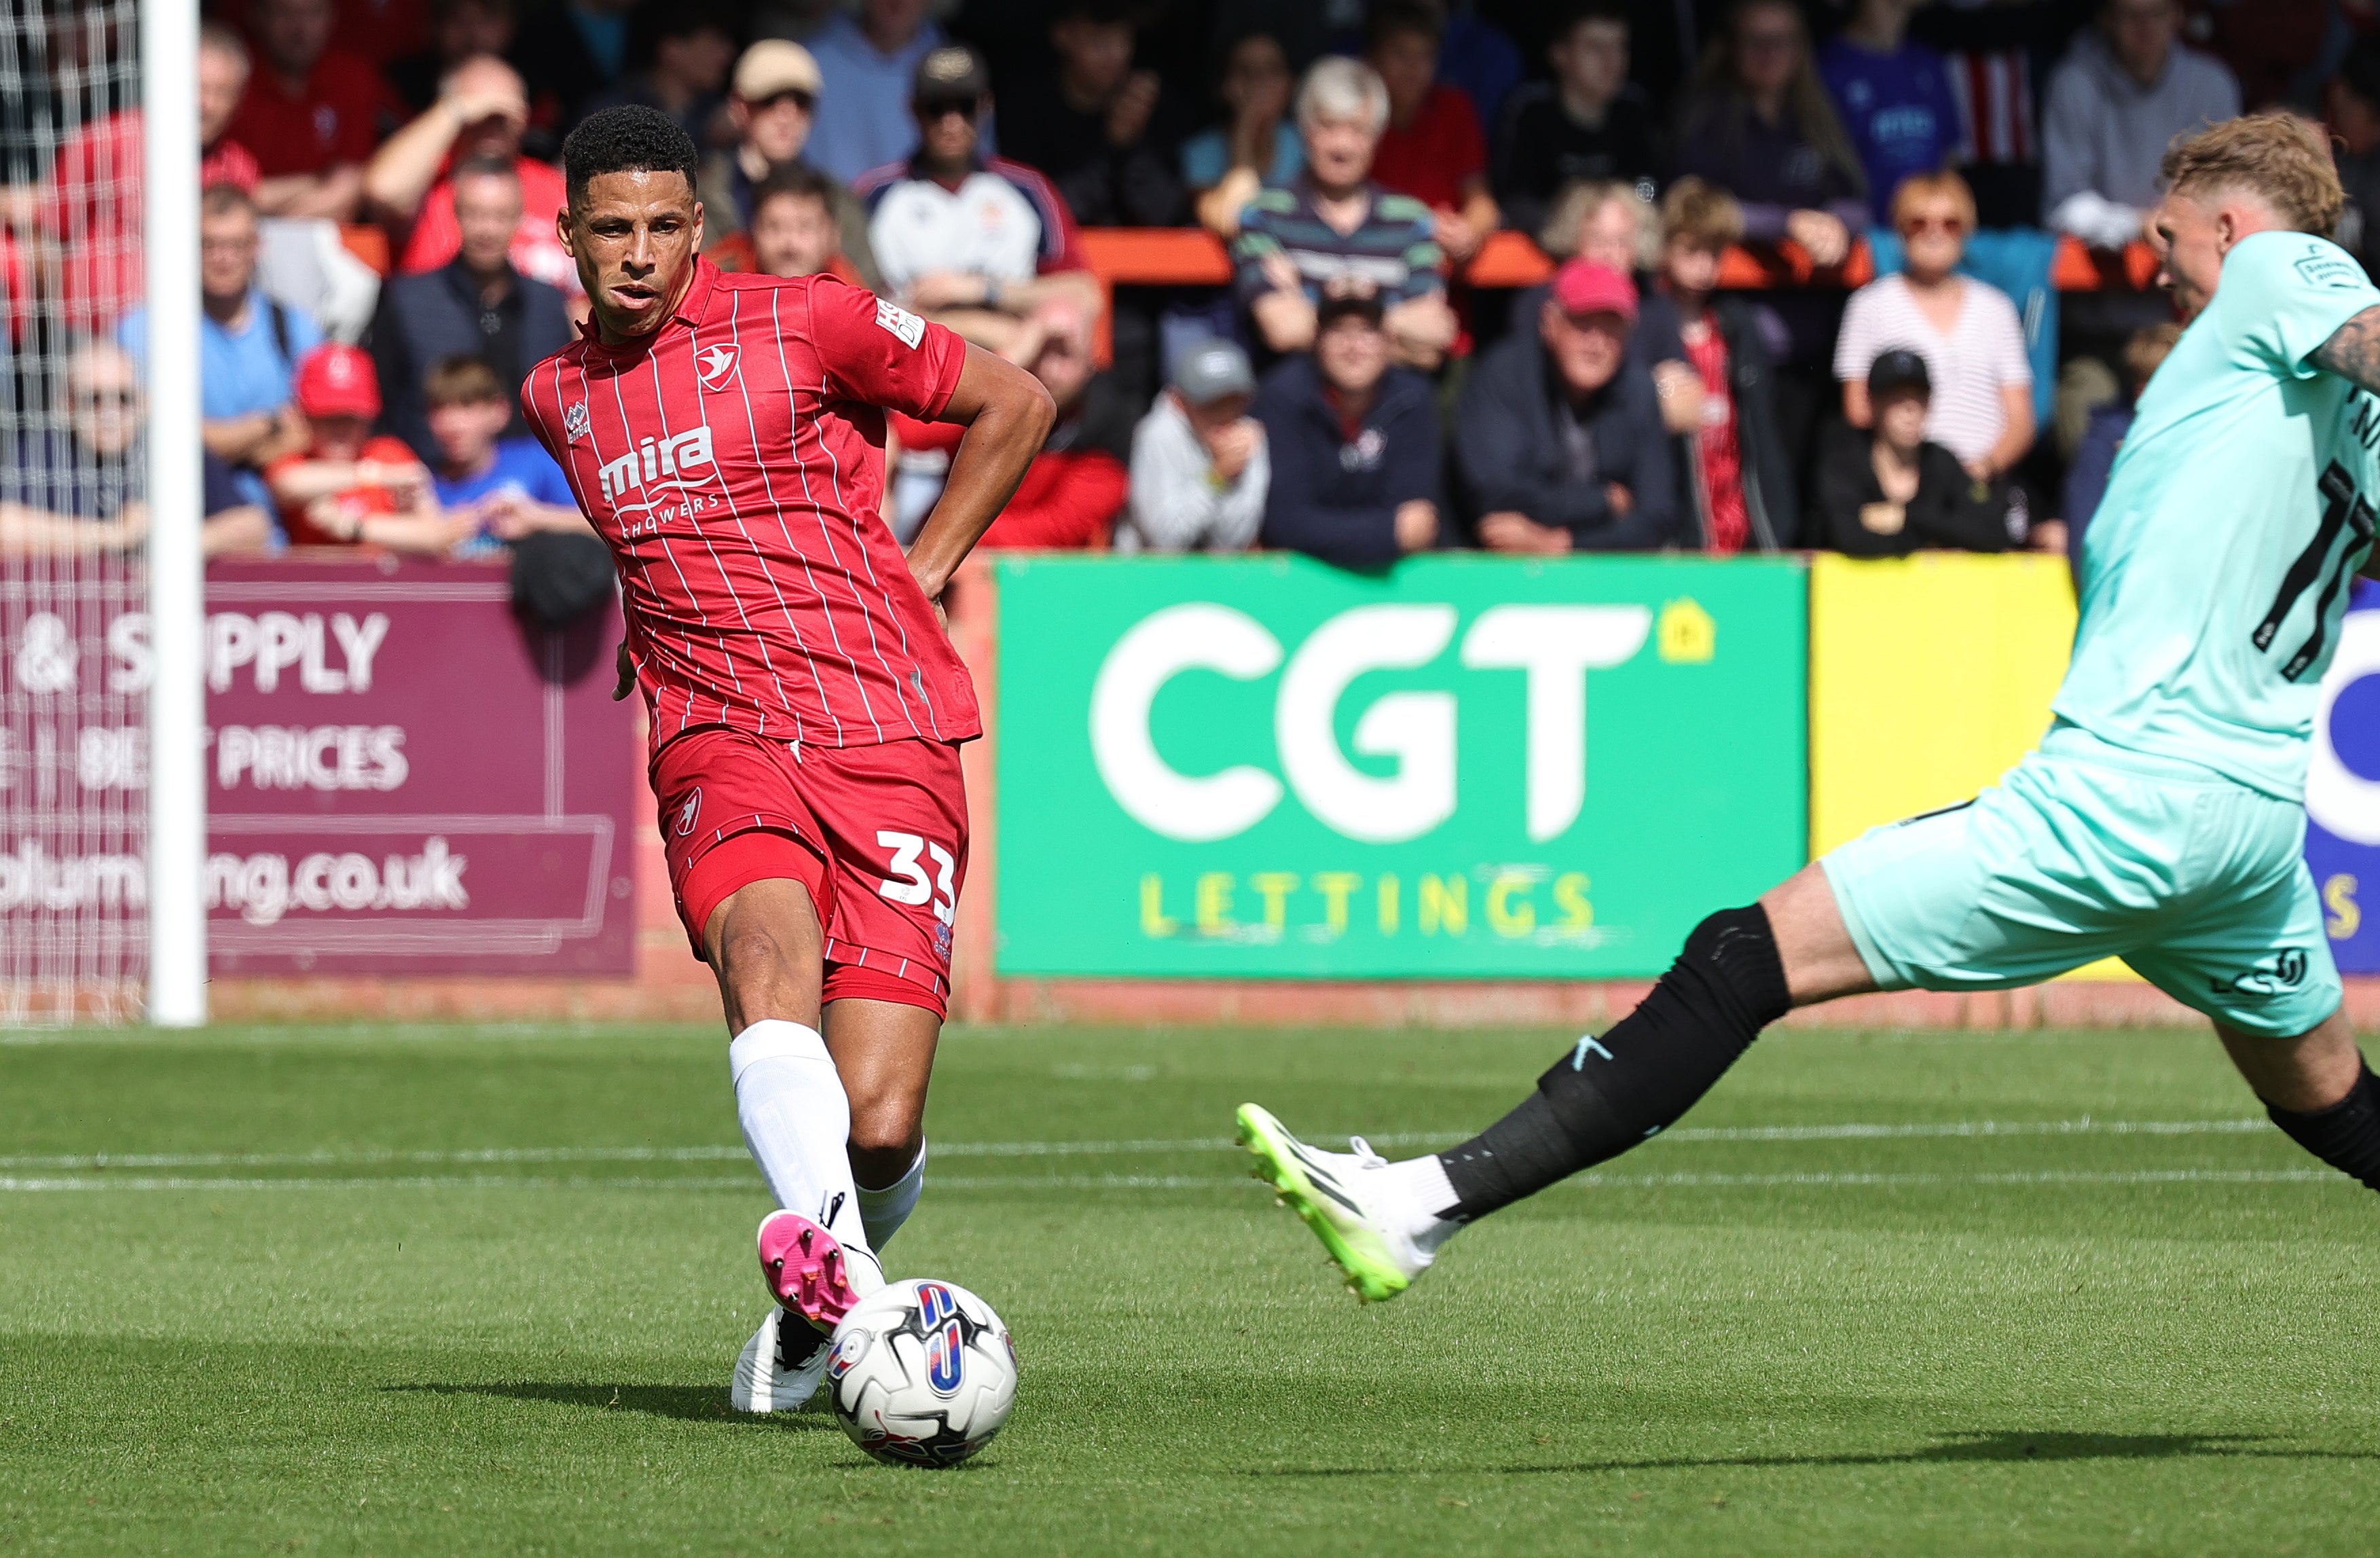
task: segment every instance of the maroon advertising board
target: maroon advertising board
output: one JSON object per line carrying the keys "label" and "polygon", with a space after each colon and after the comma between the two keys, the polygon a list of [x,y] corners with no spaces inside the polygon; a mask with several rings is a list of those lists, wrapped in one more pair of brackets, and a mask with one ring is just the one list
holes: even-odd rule
{"label": "maroon advertising board", "polygon": [[576,973],[624,976],[633,972],[635,904],[629,846],[638,739],[632,705],[610,699],[619,617],[607,608],[558,633],[530,627],[513,613],[505,566],[341,559],[216,564],[206,586],[211,848],[206,870],[211,963],[216,973]]}

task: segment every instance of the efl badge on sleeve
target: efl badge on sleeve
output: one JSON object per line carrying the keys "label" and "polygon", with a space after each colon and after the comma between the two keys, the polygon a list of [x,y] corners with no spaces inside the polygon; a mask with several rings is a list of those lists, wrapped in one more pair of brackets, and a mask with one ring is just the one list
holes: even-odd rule
{"label": "efl badge on sleeve", "polygon": [[920,317],[890,301],[879,298],[876,318],[879,325],[900,339],[905,345],[915,349],[922,339],[924,323]]}

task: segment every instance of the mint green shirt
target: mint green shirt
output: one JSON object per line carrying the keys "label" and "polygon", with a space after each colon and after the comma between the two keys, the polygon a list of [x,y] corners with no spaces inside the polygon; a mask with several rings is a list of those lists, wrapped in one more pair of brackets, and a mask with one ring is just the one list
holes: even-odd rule
{"label": "mint green shirt", "polygon": [[2149,383],[2085,539],[2079,630],[2070,668],[2052,708],[2058,716],[2119,748],[2195,762],[2270,796],[2301,800],[2320,680],[2335,651],[2352,578],[2373,542],[2374,498],[2380,498],[2380,402],[2309,359],[2339,327],[2380,298],[2358,263],[2330,241],[2296,232],[2265,232],[2244,238],[2227,254],[2215,296]]}

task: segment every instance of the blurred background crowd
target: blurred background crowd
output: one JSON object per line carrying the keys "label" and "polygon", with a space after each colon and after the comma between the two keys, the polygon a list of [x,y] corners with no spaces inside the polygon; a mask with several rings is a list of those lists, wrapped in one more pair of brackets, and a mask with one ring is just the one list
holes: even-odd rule
{"label": "blurred background crowd", "polygon": [[[2341,241],[2361,258],[2380,178],[2380,24],[2369,0],[212,0],[199,51],[204,433],[211,552],[356,543],[431,556],[489,554],[589,535],[558,469],[523,429],[514,396],[528,367],[569,340],[585,308],[555,234],[561,138],[594,108],[639,102],[674,116],[701,150],[707,253],[721,267],[869,286],[1032,370],[1059,400],[1061,423],[988,544],[1154,551],[1290,548],[1357,567],[1420,550],[2071,550],[2095,502],[2138,392],[2177,335],[2143,244],[2168,141],[2245,108],[2289,111],[2331,148],[2351,198]],[[0,175],[0,269],[17,449],[0,510],[0,550],[121,550],[145,533],[121,469],[142,417],[138,109],[129,87],[75,75],[96,33],[68,0],[20,36],[54,91],[16,93]],[[953,430],[896,421],[887,519],[905,534],[936,496]]]}

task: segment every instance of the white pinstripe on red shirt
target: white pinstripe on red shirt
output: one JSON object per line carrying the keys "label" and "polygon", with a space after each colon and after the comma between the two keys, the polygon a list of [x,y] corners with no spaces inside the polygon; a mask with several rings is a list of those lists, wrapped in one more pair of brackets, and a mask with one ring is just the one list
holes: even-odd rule
{"label": "white pinstripe on red shirt", "polygon": [[703,260],[676,313],[651,336],[614,348],[588,335],[530,371],[521,394],[526,419],[568,475],[582,509],[612,549],[621,577],[631,647],[658,746],[687,729],[722,725],[825,747],[860,746],[914,737],[953,742],[981,734],[971,682],[878,510],[884,484],[883,408],[931,420],[945,407],[962,371],[965,347],[956,335],[827,275],[792,279],[722,273]]}

